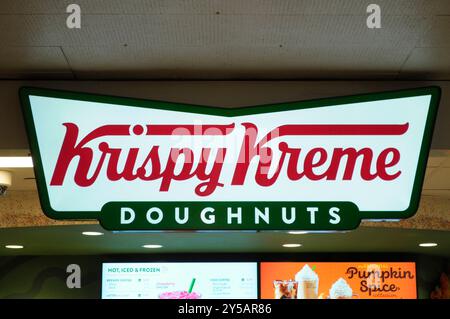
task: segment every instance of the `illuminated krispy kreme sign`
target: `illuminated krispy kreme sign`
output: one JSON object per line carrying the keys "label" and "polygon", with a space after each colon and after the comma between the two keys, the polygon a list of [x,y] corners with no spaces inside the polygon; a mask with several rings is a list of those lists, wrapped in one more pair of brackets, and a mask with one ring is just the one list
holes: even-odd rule
{"label": "illuminated krispy kreme sign", "polygon": [[56,219],[98,219],[107,230],[163,230],[167,229],[244,230],[331,230],[356,228],[362,219],[397,219],[411,217],[417,210],[440,92],[438,87],[408,90],[234,109],[225,109],[31,88],[21,88],[22,104],[33,157],[42,208],[47,215]]}

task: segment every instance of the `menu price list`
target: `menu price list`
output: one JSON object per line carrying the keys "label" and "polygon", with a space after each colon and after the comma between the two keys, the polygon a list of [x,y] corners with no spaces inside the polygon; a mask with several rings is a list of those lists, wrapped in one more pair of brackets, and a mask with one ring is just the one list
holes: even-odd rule
{"label": "menu price list", "polygon": [[102,286],[102,299],[109,299],[256,299],[258,294],[257,289],[258,285],[256,263],[105,263],[103,267]]}

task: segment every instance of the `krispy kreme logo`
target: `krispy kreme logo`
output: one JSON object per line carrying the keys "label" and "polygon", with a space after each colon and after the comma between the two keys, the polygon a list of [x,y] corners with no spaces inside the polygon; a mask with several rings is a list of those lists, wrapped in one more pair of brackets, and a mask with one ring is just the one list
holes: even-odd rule
{"label": "krispy kreme logo", "polygon": [[[232,134],[236,124],[220,125],[135,125],[105,125],[95,129],[84,136],[79,137],[79,127],[74,123],[63,123],[66,132],[50,183],[51,186],[63,186],[69,166],[76,159],[76,166],[74,176],[69,176],[79,187],[88,187],[94,184],[102,171],[106,172],[103,177],[110,182],[122,180],[129,182],[137,180],[144,181],[159,181],[159,192],[169,192],[171,183],[194,179],[199,182],[192,191],[198,196],[206,197],[214,193],[217,189],[244,185],[248,179],[253,179],[260,187],[274,187],[283,168],[289,180],[294,182],[302,179],[335,181],[339,179],[345,181],[352,180],[355,173],[364,181],[371,181],[377,178],[384,181],[393,181],[401,175],[401,170],[398,166],[401,155],[396,147],[387,147],[378,152],[370,147],[345,147],[333,148],[331,152],[320,146],[308,149],[290,146],[282,137],[311,136],[380,136],[403,135],[408,131],[408,124],[344,124],[340,125],[326,124],[303,125],[299,124],[289,124],[276,127],[258,140],[258,128],[255,124],[246,122],[241,124],[244,130],[240,150],[229,185],[222,184],[222,170],[228,149],[223,146],[215,150],[210,147],[202,147],[196,159],[195,151],[189,147],[171,147],[167,157],[161,157],[160,150],[164,145],[153,145],[143,148],[133,146],[133,140],[138,136],[210,136],[221,135],[226,136]],[[115,147],[104,139],[113,136],[128,137],[127,148]],[[248,177],[251,164],[256,167],[255,173]],[[272,159],[275,152],[281,153],[277,160]],[[269,175],[269,168],[274,165],[274,173]],[[361,159],[361,165],[356,170],[356,162]],[[98,147],[88,146],[96,140]],[[181,168],[176,172],[176,165],[181,163]],[[138,158],[143,152],[143,160],[139,162]],[[271,147],[267,144],[272,141],[276,141]],[[321,173],[316,173],[320,168],[324,168]],[[96,152],[98,160],[93,160]],[[211,168],[207,168],[208,163],[212,163]],[[305,154],[301,161],[300,153]],[[121,159],[124,164],[119,166]],[[344,171],[339,176],[338,171]]]}
{"label": "krispy kreme logo", "polygon": [[106,229],[307,229],[319,230],[356,228],[361,219],[394,219],[410,217],[417,208],[439,94],[438,88],[430,88],[239,109],[222,109],[28,88],[21,91],[21,95],[43,210],[52,218],[98,218]]}

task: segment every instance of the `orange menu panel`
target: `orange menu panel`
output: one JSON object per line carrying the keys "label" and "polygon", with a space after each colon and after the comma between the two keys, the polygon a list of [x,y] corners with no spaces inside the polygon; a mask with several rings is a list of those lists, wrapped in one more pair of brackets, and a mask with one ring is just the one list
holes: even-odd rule
{"label": "orange menu panel", "polygon": [[262,262],[260,272],[261,298],[266,299],[373,299],[417,299],[415,262],[287,262]]}

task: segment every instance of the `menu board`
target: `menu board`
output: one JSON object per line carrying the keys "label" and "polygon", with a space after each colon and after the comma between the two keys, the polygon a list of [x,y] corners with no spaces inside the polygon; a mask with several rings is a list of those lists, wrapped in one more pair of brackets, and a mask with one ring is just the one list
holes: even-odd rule
{"label": "menu board", "polygon": [[257,299],[257,263],[211,263],[104,263],[102,271],[102,299],[108,299]]}
{"label": "menu board", "polygon": [[266,299],[417,299],[415,262],[409,262],[291,262],[262,262],[260,271],[261,298]]}

